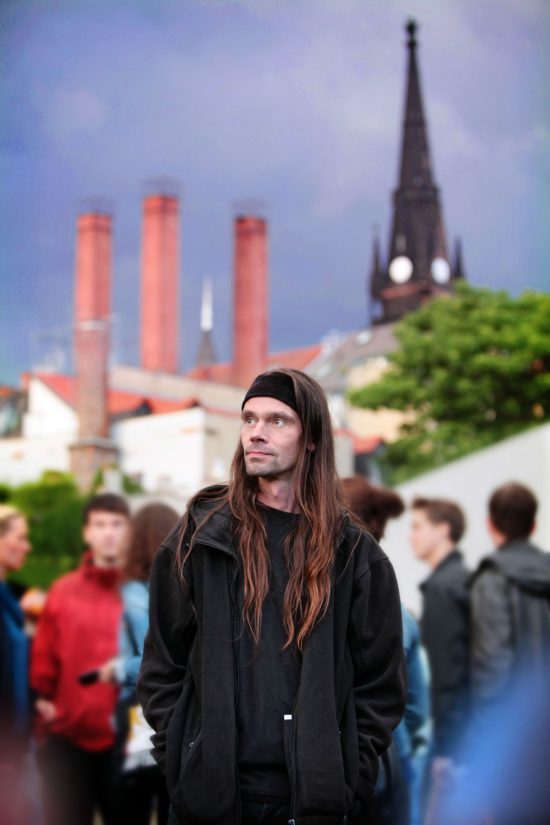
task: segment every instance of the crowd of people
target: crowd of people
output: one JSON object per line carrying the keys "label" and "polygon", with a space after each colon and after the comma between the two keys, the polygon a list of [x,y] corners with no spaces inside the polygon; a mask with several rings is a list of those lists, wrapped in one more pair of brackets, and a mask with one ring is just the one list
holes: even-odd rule
{"label": "crowd of people", "polygon": [[416,498],[409,504],[410,550],[429,570],[421,586],[422,610],[417,618],[401,603],[391,562],[383,551],[387,520],[402,517],[406,505],[397,493],[360,477],[337,478],[329,412],[321,387],[298,370],[280,370],[257,376],[243,399],[241,435],[228,483],[197,492],[183,517],[162,503],[149,503],[132,515],[124,498],[108,492],[90,498],[83,513],[84,556],[79,567],[52,584],[31,639],[17,590],[8,575],[21,569],[31,548],[26,517],[12,506],[0,504],[0,808],[5,825],[93,825],[99,816],[104,825],[186,825],[198,822],[241,825],[539,825],[550,820],[550,793],[544,770],[550,763],[550,717],[545,694],[550,681],[550,556],[531,543],[538,503],[528,487],[512,482],[499,486],[488,500],[488,537],[492,550],[470,571],[459,548],[467,525],[459,503],[440,498]]}
{"label": "crowd of people", "polygon": [[6,581],[6,574],[20,570],[30,547],[26,518],[12,506],[0,505],[0,630],[1,680],[0,781],[2,821],[9,825],[91,825],[97,813],[106,825],[148,825],[154,806],[158,824],[167,823],[168,802],[163,775],[150,756],[150,729],[145,724],[145,743],[134,747],[131,737],[137,705],[135,690],[148,623],[148,581],[153,558],[162,540],[177,522],[178,513],[162,503],[145,504],[132,518],[126,500],[117,494],[105,493],[89,499],[83,514],[83,538],[87,548],[79,568],[56,581],[50,589],[31,640],[25,630],[25,615],[15,594]]}

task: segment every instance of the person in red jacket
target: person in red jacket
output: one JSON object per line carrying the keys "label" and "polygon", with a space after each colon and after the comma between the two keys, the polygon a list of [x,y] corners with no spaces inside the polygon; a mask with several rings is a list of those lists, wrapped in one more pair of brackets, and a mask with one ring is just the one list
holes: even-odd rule
{"label": "person in red jacket", "polygon": [[117,653],[122,604],[119,588],[120,573],[129,539],[129,510],[124,498],[109,493],[96,496],[85,506],[83,536],[88,549],[79,568],[56,581],[50,591],[38,624],[31,656],[31,686],[38,696],[35,704],[39,730],[43,738],[39,757],[42,779],[46,825],[92,825],[95,811],[99,810],[105,825],[115,824],[113,790],[115,785],[114,748],[115,736],[114,717],[118,688],[104,677],[103,671]]}

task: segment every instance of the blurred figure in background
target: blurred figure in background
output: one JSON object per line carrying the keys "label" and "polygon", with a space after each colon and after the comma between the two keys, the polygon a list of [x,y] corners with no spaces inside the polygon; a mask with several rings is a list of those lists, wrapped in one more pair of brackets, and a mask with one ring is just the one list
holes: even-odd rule
{"label": "blurred figure in background", "polygon": [[410,540],[416,557],[431,567],[431,574],[421,585],[423,606],[420,624],[421,639],[427,653],[430,669],[433,724],[434,728],[432,775],[434,779],[451,771],[456,749],[464,733],[468,719],[469,697],[470,618],[469,607],[468,573],[458,546],[465,529],[464,513],[455,502],[442,499],[416,498],[412,503]]}
{"label": "blurred figure in background", "polygon": [[527,672],[540,681],[542,673],[547,674],[546,666],[550,651],[550,557],[530,542],[530,537],[535,527],[537,500],[528,487],[515,483],[508,483],[495,490],[489,500],[488,528],[495,550],[482,560],[472,579],[472,689],[476,721],[486,708],[493,706],[508,694],[516,677]]}
{"label": "blurred figure in background", "polygon": [[154,557],[162,542],[178,521],[179,516],[175,510],[163,503],[151,503],[141,508],[132,518],[132,538],[125,571],[125,582],[122,589],[124,611],[120,639],[120,656],[102,669],[102,678],[106,681],[112,678],[121,686],[118,717],[120,739],[121,779],[118,794],[118,825],[148,825],[156,801],[156,825],[163,825],[167,822],[169,805],[164,776],[151,755],[151,747],[129,754],[124,747],[128,734],[128,711],[137,704],[136,685],[142,658],[144,640],[149,626],[149,577]]}
{"label": "blurred figure in background", "polygon": [[38,623],[31,658],[31,684],[38,696],[35,706],[39,717],[39,732],[46,737],[39,754],[46,825],[92,825],[95,810],[100,810],[105,825],[117,824],[113,803],[115,730],[113,721],[118,693],[117,686],[100,682],[100,668],[116,655],[122,611],[120,588],[121,569],[128,548],[130,520],[128,506],[121,496],[106,493],[92,498],[84,509],[83,537],[88,548],[79,569],[62,577],[52,586]]}
{"label": "blurred figure in background", "polygon": [[25,775],[24,766],[29,744],[30,724],[30,699],[28,676],[29,641],[24,629],[24,614],[16,594],[6,580],[7,575],[21,569],[31,548],[26,519],[16,508],[1,504],[0,509],[0,808],[5,825],[28,823],[28,810],[25,798]]}
{"label": "blurred figure in background", "polygon": [[470,735],[464,744],[461,762],[464,768],[458,782],[447,788],[430,812],[428,825],[471,825],[483,822],[489,825],[546,825],[550,820],[550,713],[548,697],[550,682],[550,556],[531,543],[538,503],[529,488],[516,483],[508,483],[495,490],[489,501],[488,527],[495,551],[482,560],[471,580],[472,626],[472,715]]}
{"label": "blurred figure in background", "polygon": [[[474,757],[480,750],[488,756],[483,775],[487,778],[487,801],[497,825],[527,825],[550,822],[550,791],[548,777],[550,766],[550,711],[548,701],[550,682],[550,556],[529,540],[534,530],[538,502],[530,489],[518,483],[507,483],[496,489],[489,499],[488,529],[495,551],[482,560],[472,579],[472,680],[473,714],[471,750]],[[487,755],[488,742],[494,743],[500,739],[502,746]]]}
{"label": "blurred figure in background", "polygon": [[[421,646],[418,625],[410,612],[402,603],[403,641],[407,673],[407,703],[404,717],[394,732],[392,746],[383,761],[379,784],[387,786],[379,789],[373,825],[397,825],[401,822],[409,822],[413,825],[421,825],[427,763],[430,743],[430,709],[428,664]],[[342,481],[346,499],[352,513],[359,518],[377,541],[382,541],[388,519],[400,517],[405,508],[401,497],[393,490],[372,484],[363,477],[357,475]],[[401,764],[395,764],[396,750]],[[403,786],[403,782],[407,785],[408,795]]]}

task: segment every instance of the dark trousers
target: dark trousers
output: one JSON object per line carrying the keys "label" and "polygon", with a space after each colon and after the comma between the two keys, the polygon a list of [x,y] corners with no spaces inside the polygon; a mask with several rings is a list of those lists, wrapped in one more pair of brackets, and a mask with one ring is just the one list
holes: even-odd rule
{"label": "dark trousers", "polygon": [[164,776],[159,767],[152,766],[121,774],[117,791],[117,825],[149,825],[154,807],[156,802],[156,825],[166,825],[168,821],[168,811],[169,803]]}
{"label": "dark trousers", "polygon": [[241,825],[287,825],[290,815],[289,807],[284,805],[277,805],[266,803],[262,803],[243,801],[241,808]]}
{"label": "dark trousers", "polygon": [[[241,825],[287,825],[290,815],[289,807],[264,803],[251,802],[243,801],[241,807]],[[172,807],[171,809],[168,821],[168,825],[180,825],[180,821]]]}
{"label": "dark trousers", "polygon": [[104,825],[118,825],[114,803],[114,794],[116,782],[116,769],[113,749],[93,752],[78,747],[62,737],[50,736],[40,750],[38,757],[41,778],[45,825],[93,825],[95,812],[100,812]]}

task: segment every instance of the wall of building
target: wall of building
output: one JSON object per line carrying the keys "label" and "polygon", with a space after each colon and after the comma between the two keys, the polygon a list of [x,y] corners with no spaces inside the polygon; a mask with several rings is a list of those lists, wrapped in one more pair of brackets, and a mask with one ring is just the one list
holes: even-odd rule
{"label": "wall of building", "polygon": [[204,458],[205,484],[212,484],[228,481],[231,463],[240,437],[240,416],[236,411],[234,414],[217,411],[208,411],[205,420],[205,451]]}
{"label": "wall of building", "polygon": [[[468,527],[461,544],[469,567],[474,569],[483,555],[491,550],[486,524],[486,503],[492,491],[503,483],[517,481],[531,488],[539,500],[539,515],[533,540],[546,550],[550,550],[550,510],[547,493],[550,488],[550,423],[497,444],[401,485],[398,490],[408,505],[416,495],[450,498],[457,501],[465,511]],[[408,539],[409,514],[405,513],[400,519],[389,523],[382,545],[395,566],[403,601],[418,615],[420,604],[419,583],[429,575],[429,568],[413,558]]]}
{"label": "wall of building", "polygon": [[111,369],[110,376],[110,384],[117,389],[161,398],[176,399],[196,398],[202,403],[206,405],[218,406],[240,412],[240,408],[244,394],[242,388],[206,381],[202,381],[168,373],[148,372],[138,368],[126,366],[116,366]]}
{"label": "wall of building", "polygon": [[124,473],[138,478],[147,492],[155,492],[168,486],[180,492],[185,497],[192,494],[203,484],[204,466],[205,411],[200,408],[193,408],[185,411],[132,418],[118,422],[112,426],[111,435],[120,451],[120,466]]}
{"label": "wall of building", "polygon": [[75,410],[71,408],[51,390],[38,379],[31,378],[29,383],[28,410],[24,415],[23,426],[23,435],[30,438],[62,435],[72,440],[78,435],[78,420]]}
{"label": "wall of building", "polygon": [[27,482],[37,481],[45,470],[56,470],[69,473],[69,455],[68,446],[74,438],[58,434],[54,435],[38,436],[31,438],[10,438],[0,439],[0,481],[13,485],[17,485]]}

